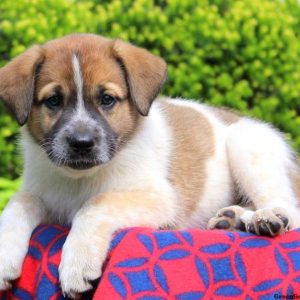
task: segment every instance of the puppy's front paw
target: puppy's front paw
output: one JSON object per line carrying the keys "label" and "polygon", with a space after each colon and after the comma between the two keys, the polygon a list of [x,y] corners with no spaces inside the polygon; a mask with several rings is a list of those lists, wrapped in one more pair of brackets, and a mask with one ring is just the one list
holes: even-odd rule
{"label": "puppy's front paw", "polygon": [[71,239],[67,240],[63,248],[61,262],[59,268],[60,281],[63,294],[71,298],[76,299],[80,296],[80,294],[93,288],[91,282],[99,278],[101,274],[101,269],[104,258],[102,253],[103,249],[95,244],[91,241],[87,243],[79,240],[75,241]]}
{"label": "puppy's front paw", "polygon": [[247,231],[258,235],[269,236],[275,236],[283,233],[287,231],[291,228],[291,217],[289,217],[287,212],[282,208],[266,208],[257,210],[253,213],[252,217],[245,220],[245,226]]}
{"label": "puppy's front paw", "polygon": [[18,245],[17,241],[14,243],[8,242],[1,239],[0,242],[0,291],[6,290],[12,287],[12,281],[13,281],[20,277],[23,261],[25,256],[27,252],[27,247],[25,247]]}
{"label": "puppy's front paw", "polygon": [[2,291],[10,289],[12,286],[12,282],[18,278],[20,277],[21,271],[21,267],[16,266],[12,263],[2,262],[0,259],[0,265],[1,263],[0,270],[0,291]]}
{"label": "puppy's front paw", "polygon": [[231,206],[220,209],[217,213],[215,217],[211,218],[208,223],[208,229],[214,229],[233,230],[244,230],[244,225],[240,220],[240,216],[244,213],[245,209],[240,206],[236,205],[232,206]]}

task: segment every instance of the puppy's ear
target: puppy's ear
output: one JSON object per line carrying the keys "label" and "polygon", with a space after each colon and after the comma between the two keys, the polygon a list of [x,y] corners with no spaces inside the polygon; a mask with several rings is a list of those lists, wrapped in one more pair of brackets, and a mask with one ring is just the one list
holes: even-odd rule
{"label": "puppy's ear", "polygon": [[113,44],[113,54],[123,69],[129,89],[130,96],[139,113],[144,116],[148,115],[151,105],[156,96],[157,96],[167,77],[167,67],[165,61],[161,58],[152,54],[144,49],[136,47],[128,43],[126,43],[120,40],[115,40]]}
{"label": "puppy's ear", "polygon": [[15,58],[9,63],[7,65],[0,69],[0,98],[8,107],[20,125],[24,125],[26,122],[30,112],[34,96],[35,74],[38,66],[43,60],[42,50],[40,46],[34,46]]}

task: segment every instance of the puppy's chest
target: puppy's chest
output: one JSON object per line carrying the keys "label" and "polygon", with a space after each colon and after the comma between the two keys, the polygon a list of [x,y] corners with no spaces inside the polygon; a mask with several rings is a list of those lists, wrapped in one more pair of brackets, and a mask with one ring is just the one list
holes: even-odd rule
{"label": "puppy's chest", "polygon": [[75,181],[59,180],[59,178],[50,178],[47,183],[47,184],[42,187],[39,192],[39,196],[41,200],[45,206],[47,210],[47,222],[54,223],[66,224],[70,224],[76,213],[87,200],[101,193],[102,191],[102,186],[100,182],[96,183],[88,180],[77,180]]}

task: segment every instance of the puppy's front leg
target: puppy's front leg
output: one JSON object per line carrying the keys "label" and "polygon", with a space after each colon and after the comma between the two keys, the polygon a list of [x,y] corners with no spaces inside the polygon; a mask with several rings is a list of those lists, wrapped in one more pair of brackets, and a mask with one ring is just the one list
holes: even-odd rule
{"label": "puppy's front leg", "polygon": [[80,293],[84,292],[92,288],[90,282],[100,277],[101,273],[101,268],[107,254],[112,235],[116,230],[130,226],[150,226],[156,228],[174,222],[174,204],[171,199],[165,196],[154,192],[144,191],[133,191],[131,192],[116,192],[106,193],[92,199],[85,204],[73,219],[72,228],[63,248],[61,263],[59,269],[61,286],[64,294],[74,298]]}
{"label": "puppy's front leg", "polygon": [[11,281],[17,279],[20,275],[24,258],[25,258],[28,248],[30,237],[34,229],[42,220],[44,216],[44,208],[40,200],[27,192],[19,192],[12,197],[9,203],[4,210],[0,218],[0,290],[4,290],[11,287]]}

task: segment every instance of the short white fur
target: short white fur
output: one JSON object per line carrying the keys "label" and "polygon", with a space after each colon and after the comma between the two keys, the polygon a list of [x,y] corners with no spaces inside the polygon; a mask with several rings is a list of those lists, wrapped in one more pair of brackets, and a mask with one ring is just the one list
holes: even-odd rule
{"label": "short white fur", "polygon": [[84,107],[83,90],[83,79],[81,70],[80,66],[80,62],[78,57],[77,55],[73,55],[72,59],[72,63],[74,76],[74,82],[76,87],[77,95],[77,101],[76,106],[77,114],[81,117],[85,116],[87,113]]}

